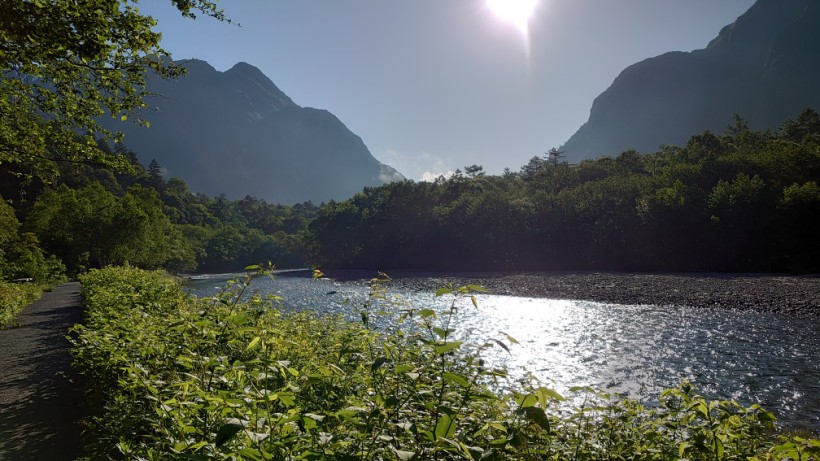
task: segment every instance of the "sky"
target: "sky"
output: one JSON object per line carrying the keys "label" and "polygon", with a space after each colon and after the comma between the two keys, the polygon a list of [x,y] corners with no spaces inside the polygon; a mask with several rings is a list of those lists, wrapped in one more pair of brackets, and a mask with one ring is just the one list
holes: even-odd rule
{"label": "sky", "polygon": [[[563,144],[587,120],[594,98],[606,89],[626,66],[669,51],[688,51],[705,47],[720,30],[748,9],[755,0],[537,0],[532,15],[525,24],[508,21],[489,7],[489,0],[222,0],[219,4],[238,26],[203,17],[193,20],[182,18],[167,0],[142,0],[139,10],[154,17],[163,36],[162,46],[176,59],[203,58],[221,72],[242,61],[256,66],[299,105],[329,110],[364,141],[374,156],[413,180],[428,179],[473,164],[482,165],[489,174],[500,174],[506,166],[515,172],[531,158]],[[495,0],[499,3],[521,0]]]}

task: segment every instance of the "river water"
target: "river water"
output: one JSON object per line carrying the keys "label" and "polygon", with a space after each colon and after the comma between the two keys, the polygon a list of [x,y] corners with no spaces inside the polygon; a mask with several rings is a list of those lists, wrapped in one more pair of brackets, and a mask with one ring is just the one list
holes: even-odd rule
{"label": "river water", "polygon": [[[820,320],[815,316],[788,316],[759,312],[644,305],[622,305],[573,300],[561,300],[481,294],[477,296],[478,309],[467,299],[460,300],[456,324],[460,331],[469,331],[473,338],[506,338],[503,333],[511,335],[520,343],[511,345],[509,354],[500,350],[490,360],[503,361],[517,377],[529,373],[561,393],[574,386],[587,386],[634,397],[655,398],[662,389],[674,386],[684,379],[692,380],[700,393],[710,398],[735,399],[745,405],[757,403],[776,414],[783,426],[820,431]],[[367,299],[369,289],[366,284],[354,281],[312,280],[306,277],[281,274],[274,279],[260,278],[253,280],[253,291],[282,296],[283,310],[311,310],[328,314],[340,314],[353,321],[360,319],[355,307]],[[382,306],[387,309],[426,308],[445,309],[453,299],[435,296],[431,291],[390,291],[402,306]],[[213,296],[230,276],[216,275],[193,280],[188,285],[189,291],[200,297]]]}

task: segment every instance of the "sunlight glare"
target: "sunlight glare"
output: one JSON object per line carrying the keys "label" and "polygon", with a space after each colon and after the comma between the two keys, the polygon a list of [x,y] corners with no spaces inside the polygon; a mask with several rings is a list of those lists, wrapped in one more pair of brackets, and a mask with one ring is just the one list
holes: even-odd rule
{"label": "sunlight glare", "polygon": [[527,34],[528,30],[528,23],[538,1],[539,0],[487,0],[486,3],[488,8],[500,19],[512,23],[522,33]]}

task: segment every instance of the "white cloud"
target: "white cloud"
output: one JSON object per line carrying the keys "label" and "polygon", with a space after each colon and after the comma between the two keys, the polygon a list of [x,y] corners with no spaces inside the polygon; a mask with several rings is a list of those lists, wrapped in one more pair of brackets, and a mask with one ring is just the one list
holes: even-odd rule
{"label": "white cloud", "polygon": [[426,172],[422,174],[420,180],[426,182],[433,182],[437,179],[442,176],[446,179],[451,177],[455,173],[451,170],[446,171],[448,172],[440,173]]}
{"label": "white cloud", "polygon": [[452,174],[453,167],[446,158],[427,152],[422,152],[418,154],[404,154],[395,149],[388,149],[380,153],[379,158],[382,162],[393,167],[399,172],[409,179],[427,181],[431,181],[443,174],[447,177]]}

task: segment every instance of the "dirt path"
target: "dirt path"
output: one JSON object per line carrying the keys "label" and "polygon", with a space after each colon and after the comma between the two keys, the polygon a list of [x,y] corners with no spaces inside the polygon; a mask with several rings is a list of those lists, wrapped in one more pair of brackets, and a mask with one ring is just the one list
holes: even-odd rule
{"label": "dirt path", "polygon": [[81,320],[82,314],[79,283],[68,283],[44,294],[42,298],[25,309],[18,319],[20,326],[0,331],[0,460],[71,460],[79,456],[81,427],[78,422],[83,414],[82,393],[70,366],[69,343],[65,337],[70,327]]}

